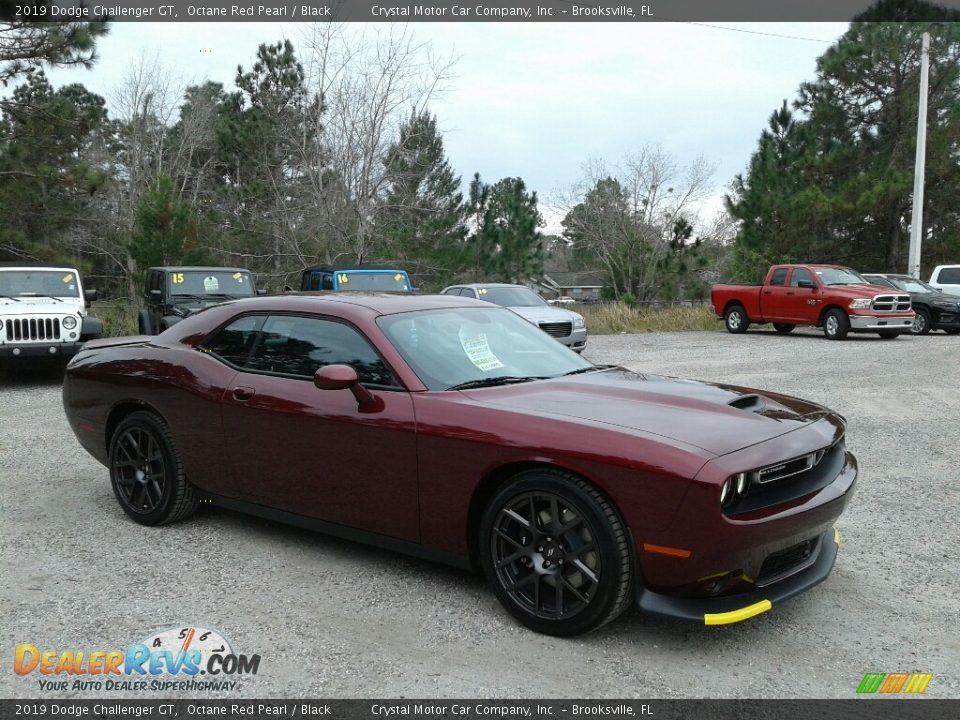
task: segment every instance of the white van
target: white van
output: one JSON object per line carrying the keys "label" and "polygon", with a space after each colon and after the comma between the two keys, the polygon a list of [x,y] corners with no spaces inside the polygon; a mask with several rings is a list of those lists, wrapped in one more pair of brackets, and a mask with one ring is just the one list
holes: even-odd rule
{"label": "white van", "polygon": [[946,293],[960,296],[960,264],[954,264],[950,265],[942,265],[935,267],[928,284]]}

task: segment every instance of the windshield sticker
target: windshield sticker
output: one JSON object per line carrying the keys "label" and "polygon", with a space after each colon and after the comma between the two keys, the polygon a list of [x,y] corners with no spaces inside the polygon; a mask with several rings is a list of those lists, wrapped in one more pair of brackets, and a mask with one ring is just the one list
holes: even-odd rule
{"label": "windshield sticker", "polygon": [[184,274],[181,272],[178,273],[173,273],[171,276],[171,280],[173,284],[184,284]]}
{"label": "windshield sticker", "polygon": [[482,295],[487,293],[487,289],[485,288],[482,288],[478,289],[478,294]]}
{"label": "windshield sticker", "polygon": [[233,278],[239,282],[242,282],[242,274],[239,272],[232,274]]}
{"label": "windshield sticker", "polygon": [[215,276],[206,276],[203,281],[204,288],[205,292],[209,293],[213,293],[219,291],[219,282]]}
{"label": "windshield sticker", "polygon": [[68,273],[62,278],[62,282],[65,284],[71,283],[73,280],[73,275],[72,273]]}
{"label": "windshield sticker", "polygon": [[394,280],[398,282],[402,281],[403,277],[402,274],[398,273],[394,275]]}
{"label": "windshield sticker", "polygon": [[472,363],[481,371],[485,372],[503,367],[503,364],[490,349],[485,332],[478,335],[463,337],[461,339],[461,345],[464,351]]}
{"label": "windshield sticker", "polygon": [[345,273],[342,273],[338,274],[338,283],[341,284],[347,284],[349,281],[349,276]]}

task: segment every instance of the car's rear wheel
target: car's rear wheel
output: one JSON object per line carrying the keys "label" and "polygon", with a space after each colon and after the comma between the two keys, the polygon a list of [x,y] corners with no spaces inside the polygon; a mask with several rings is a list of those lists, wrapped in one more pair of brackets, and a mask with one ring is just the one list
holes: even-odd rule
{"label": "car's rear wheel", "polygon": [[180,458],[165,421],[150,412],[138,411],[126,416],[119,424],[110,441],[109,462],[111,483],[116,497],[124,511],[137,522],[144,525],[159,525],[183,519],[195,511],[199,501],[194,489],[186,479]]}
{"label": "car's rear wheel", "polygon": [[931,329],[931,320],[929,312],[921,308],[915,308],[915,316],[912,328],[913,334],[920,335],[925,335],[929,333]]}
{"label": "car's rear wheel", "polygon": [[535,470],[521,473],[491,499],[482,517],[480,533],[480,555],[486,577],[500,601],[510,613],[526,626],[536,631],[556,636],[572,636],[592,630],[616,618],[629,606],[632,567],[629,537],[624,523],[610,501],[595,488],[578,477],[557,471]]}
{"label": "car's rear wheel", "polygon": [[795,329],[796,325],[794,324],[774,323],[773,326],[777,333],[782,334],[789,334]]}
{"label": "car's rear wheel", "polygon": [[848,317],[842,310],[836,309],[831,309],[825,314],[823,322],[823,330],[826,338],[832,340],[843,340],[847,337],[850,327],[850,322]]}
{"label": "car's rear wheel", "polygon": [[750,323],[745,310],[741,305],[734,305],[727,309],[724,315],[725,326],[730,333],[738,334],[746,332]]}

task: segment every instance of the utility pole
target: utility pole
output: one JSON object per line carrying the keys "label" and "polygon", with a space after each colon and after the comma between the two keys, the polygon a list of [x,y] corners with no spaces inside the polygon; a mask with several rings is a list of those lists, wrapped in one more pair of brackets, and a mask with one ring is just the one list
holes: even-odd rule
{"label": "utility pole", "polygon": [[916,156],[910,243],[908,263],[908,274],[915,278],[920,279],[920,271],[923,213],[927,111],[928,95],[929,49],[930,35],[926,31],[922,37],[922,49]]}

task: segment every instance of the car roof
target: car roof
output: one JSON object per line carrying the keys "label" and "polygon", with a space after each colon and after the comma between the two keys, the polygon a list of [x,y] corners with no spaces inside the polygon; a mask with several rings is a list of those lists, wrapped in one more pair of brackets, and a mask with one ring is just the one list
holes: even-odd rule
{"label": "car roof", "polygon": [[350,271],[368,271],[391,272],[407,272],[401,268],[392,266],[380,265],[339,265],[321,264],[304,268],[303,272],[327,272]]}
{"label": "car roof", "polygon": [[35,269],[60,270],[68,270],[76,272],[76,268],[73,266],[60,264],[56,264],[32,262],[1,262],[0,269],[22,269],[26,270]]}
{"label": "car roof", "polygon": [[502,287],[513,288],[520,288],[529,289],[527,286],[518,284],[502,283],[461,283],[449,286],[450,287],[486,288]]}
{"label": "car roof", "polygon": [[252,304],[262,305],[265,310],[283,310],[307,312],[318,312],[326,309],[341,308],[340,312],[347,312],[349,307],[367,311],[380,315],[455,307],[480,307],[490,309],[490,304],[483,301],[447,295],[417,295],[405,293],[346,291],[335,292],[319,291],[298,291],[246,300],[242,301],[252,307]]}

